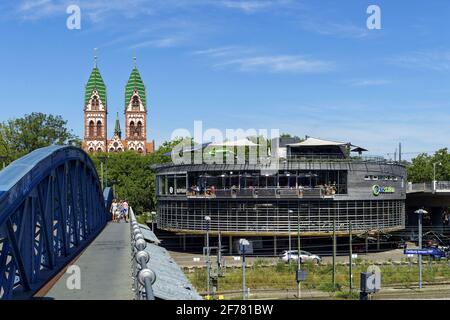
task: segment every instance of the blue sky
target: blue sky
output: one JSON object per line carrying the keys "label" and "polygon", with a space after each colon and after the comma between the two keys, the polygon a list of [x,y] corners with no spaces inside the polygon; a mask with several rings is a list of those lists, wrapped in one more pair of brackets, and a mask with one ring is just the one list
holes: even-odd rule
{"label": "blue sky", "polygon": [[[203,120],[205,128],[278,128],[283,132],[346,141],[367,147],[371,154],[392,154],[400,141],[410,157],[419,151],[430,152],[449,145],[450,127],[450,34],[447,20],[450,6],[447,0],[422,1],[414,0],[381,1],[245,0],[98,0],[82,1],[23,0],[19,1],[2,1],[0,5],[0,36],[3,44],[0,53],[0,121],[37,111],[62,115],[76,134],[83,135],[83,92],[93,64],[93,48],[98,48],[98,64],[108,89],[109,129],[111,137],[116,113],[120,112],[123,127],[124,88],[133,64],[133,57],[136,52],[138,66],[147,88],[149,105],[148,138],[155,139],[157,144],[169,138],[173,130],[180,128],[192,129],[194,120]],[[367,8],[371,3],[381,7],[382,30],[370,30],[366,28]],[[81,9],[81,30],[66,29],[68,4],[78,4]]]}

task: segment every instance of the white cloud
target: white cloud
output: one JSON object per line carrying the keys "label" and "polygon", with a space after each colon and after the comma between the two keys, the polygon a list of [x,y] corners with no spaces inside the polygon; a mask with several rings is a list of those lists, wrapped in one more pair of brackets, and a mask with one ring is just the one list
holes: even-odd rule
{"label": "white cloud", "polygon": [[436,71],[446,71],[450,70],[450,50],[426,50],[422,51],[418,51],[405,54],[394,57],[388,60],[389,62],[398,66],[409,68],[418,69],[426,69]]}
{"label": "white cloud", "polygon": [[254,0],[250,1],[232,0],[224,0],[217,3],[227,8],[237,9],[242,11],[246,13],[254,13],[254,12],[286,4],[289,1],[269,1],[257,0],[259,1]]}
{"label": "white cloud", "polygon": [[275,54],[264,54],[258,53],[259,49],[240,46],[222,46],[224,47],[211,48],[203,50],[194,51],[193,54],[207,57],[213,60],[213,68],[220,69],[229,67],[245,72],[255,71],[279,73],[309,73],[326,72],[334,69],[334,63],[327,61],[309,58],[301,55]]}
{"label": "white cloud", "polygon": [[16,11],[21,18],[25,20],[37,20],[45,17],[52,16],[56,14],[66,14],[66,9],[69,4],[64,1],[60,1],[58,2],[50,0],[43,0],[37,1],[27,0],[21,2],[17,8]]}
{"label": "white cloud", "polygon": [[301,21],[300,26],[302,29],[323,35],[330,36],[335,36],[341,38],[365,38],[370,34],[368,29],[364,25],[360,26],[355,25],[350,23],[338,23],[322,21],[321,22],[317,22],[310,19],[305,19]]}
{"label": "white cloud", "polygon": [[170,36],[168,37],[167,37],[155,39],[144,41],[142,41],[131,46],[129,47],[132,49],[143,48],[147,47],[164,48],[174,47],[179,45],[183,43],[185,40],[185,38],[181,36]]}
{"label": "white cloud", "polygon": [[18,16],[25,20],[37,20],[57,16],[66,15],[66,8],[70,5],[74,4],[80,6],[82,15],[95,22],[102,20],[108,16],[114,14],[118,14],[128,18],[132,18],[138,15],[152,13],[152,6],[148,6],[149,2],[145,0],[71,0],[39,0],[35,1],[31,0],[22,0],[16,8],[16,12]]}
{"label": "white cloud", "polygon": [[358,79],[354,80],[348,81],[348,84],[352,86],[358,87],[377,86],[381,86],[389,84],[393,83],[392,82],[392,81],[384,79]]}
{"label": "white cloud", "polygon": [[51,4],[51,0],[45,0],[33,1],[27,0],[29,1],[24,1],[24,2],[20,4],[19,9],[21,11],[25,11],[32,10],[37,8],[41,8],[44,6],[49,6],[47,5]]}
{"label": "white cloud", "polygon": [[270,56],[262,56],[250,57],[235,59],[216,64],[217,67],[228,66],[236,66],[241,71],[265,71],[279,73],[283,72],[292,73],[312,73],[329,71],[334,68],[332,63],[325,61],[309,59],[302,56],[292,55],[272,55]]}
{"label": "white cloud", "polygon": [[292,0],[190,0],[21,0],[16,7],[17,14],[23,19],[31,20],[36,20],[59,15],[64,15],[68,5],[73,4],[79,5],[83,13],[94,22],[102,20],[111,15],[119,15],[127,18],[131,18],[142,15],[151,15],[160,12],[184,9],[189,9],[195,7],[218,7],[228,9],[235,9],[247,13],[253,13],[257,11],[278,7],[283,7],[292,2]]}
{"label": "white cloud", "polygon": [[240,55],[249,54],[255,50],[250,48],[239,46],[223,46],[225,47],[211,48],[203,50],[194,51],[193,54],[196,55],[203,55],[214,58],[227,57]]}

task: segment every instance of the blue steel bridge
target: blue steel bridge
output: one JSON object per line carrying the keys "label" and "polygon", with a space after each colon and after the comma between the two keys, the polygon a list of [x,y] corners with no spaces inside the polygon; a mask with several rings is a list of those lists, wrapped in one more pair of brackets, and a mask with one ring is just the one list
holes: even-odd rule
{"label": "blue steel bridge", "polygon": [[158,245],[159,241],[148,227],[137,223],[132,208],[130,208],[130,223],[111,223],[109,210],[113,197],[110,187],[103,190],[95,167],[88,155],[80,149],[68,146],[50,146],[35,151],[15,161],[0,172],[0,299],[149,299],[201,299],[166,250]]}

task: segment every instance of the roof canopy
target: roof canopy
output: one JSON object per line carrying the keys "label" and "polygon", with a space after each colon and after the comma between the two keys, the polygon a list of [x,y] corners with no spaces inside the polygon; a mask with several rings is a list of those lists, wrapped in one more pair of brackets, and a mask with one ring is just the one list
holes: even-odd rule
{"label": "roof canopy", "polygon": [[367,149],[360,147],[356,147],[350,151],[355,152],[363,152],[368,151]]}
{"label": "roof canopy", "polygon": [[217,143],[213,143],[209,146],[230,146],[234,147],[243,146],[258,146],[258,145],[247,139],[237,139],[239,140],[234,140],[223,142]]}
{"label": "roof canopy", "polygon": [[288,144],[287,146],[294,147],[299,147],[306,146],[310,147],[325,146],[341,146],[350,145],[350,143],[339,142],[309,137],[307,139],[301,142],[292,144]]}
{"label": "roof canopy", "polygon": [[[181,150],[176,150],[179,152],[187,153],[196,151],[201,150],[205,148],[211,144],[211,142],[207,142],[207,143],[191,145],[192,144],[188,145],[182,147]],[[167,156],[171,156],[173,151],[175,150],[172,150],[162,155]]]}

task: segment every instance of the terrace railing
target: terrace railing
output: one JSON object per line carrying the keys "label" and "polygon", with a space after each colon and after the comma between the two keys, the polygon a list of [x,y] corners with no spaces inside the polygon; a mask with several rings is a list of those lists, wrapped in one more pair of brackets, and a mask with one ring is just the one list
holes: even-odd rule
{"label": "terrace railing", "polygon": [[228,189],[219,189],[214,192],[196,193],[190,192],[186,193],[188,198],[303,198],[307,199],[316,198],[333,198],[337,192],[332,190],[318,187],[313,188],[262,188]]}
{"label": "terrace railing", "polygon": [[311,162],[317,161],[322,162],[326,161],[335,162],[378,162],[376,163],[383,162],[388,162],[388,160],[381,156],[359,156],[345,157],[341,154],[306,154],[302,155],[290,155],[285,158],[289,162],[302,162],[306,161]]}

